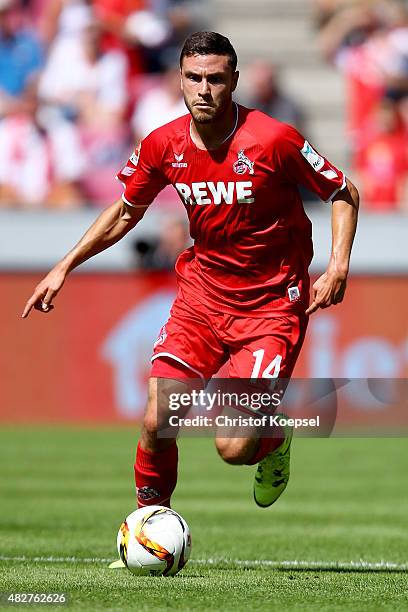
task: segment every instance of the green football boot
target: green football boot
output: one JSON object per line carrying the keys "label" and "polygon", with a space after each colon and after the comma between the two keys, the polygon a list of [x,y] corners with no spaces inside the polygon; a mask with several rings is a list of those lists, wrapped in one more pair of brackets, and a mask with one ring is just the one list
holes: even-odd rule
{"label": "green football boot", "polygon": [[259,462],[255,476],[254,483],[254,499],[257,505],[261,507],[267,507],[271,505],[276,501],[286,488],[289,479],[290,471],[290,449],[293,433],[293,428],[289,426],[282,426],[285,436],[284,440],[280,446],[273,451],[269,453]]}

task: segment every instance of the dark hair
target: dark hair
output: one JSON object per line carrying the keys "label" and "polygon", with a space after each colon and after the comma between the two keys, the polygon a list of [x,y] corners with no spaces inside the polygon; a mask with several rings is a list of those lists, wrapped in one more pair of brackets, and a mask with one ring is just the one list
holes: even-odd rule
{"label": "dark hair", "polygon": [[196,32],[190,35],[186,40],[181,51],[180,58],[180,66],[181,68],[183,58],[195,55],[209,55],[211,54],[224,56],[228,56],[230,65],[234,73],[237,66],[237,56],[235,51],[228,38],[218,33],[204,31],[202,32]]}

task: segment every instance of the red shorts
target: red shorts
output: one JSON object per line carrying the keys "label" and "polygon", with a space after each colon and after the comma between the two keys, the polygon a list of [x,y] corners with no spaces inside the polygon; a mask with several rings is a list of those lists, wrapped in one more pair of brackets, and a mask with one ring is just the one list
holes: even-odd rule
{"label": "red shorts", "polygon": [[200,378],[204,381],[210,379],[228,361],[228,376],[235,378],[290,378],[303,342],[307,326],[308,316],[301,314],[287,314],[273,318],[253,318],[220,313],[188,297],[180,297],[180,292],[172,307],[168,322],[164,325],[154,346],[151,376],[162,378],[178,378],[177,373],[193,378]]}

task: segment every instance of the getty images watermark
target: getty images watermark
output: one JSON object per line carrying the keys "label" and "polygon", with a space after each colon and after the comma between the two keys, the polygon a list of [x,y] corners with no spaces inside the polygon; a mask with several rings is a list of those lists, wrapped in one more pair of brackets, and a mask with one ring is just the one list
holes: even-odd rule
{"label": "getty images watermark", "polygon": [[[299,418],[290,417],[284,414],[263,414],[264,410],[278,409],[282,401],[282,392],[243,392],[218,390],[214,392],[201,389],[183,393],[177,392],[168,393],[168,409],[179,414],[169,414],[168,419],[168,426],[177,428],[182,427],[215,427],[219,428],[244,427],[253,427],[260,428],[290,426],[296,429],[303,427],[320,427],[320,416]],[[218,414],[214,417],[207,414],[197,414],[193,416],[183,416],[186,409],[191,410],[200,409],[210,413],[232,407],[236,412],[241,411],[256,413],[247,415],[239,414]]]}
{"label": "getty images watermark", "polygon": [[191,379],[182,381],[162,379],[158,381],[157,393],[158,399],[158,436],[165,438],[175,437],[180,431],[187,435],[211,435],[215,431],[226,437],[245,437],[253,434],[255,429],[258,437],[278,437],[282,426],[292,426],[298,435],[312,437],[346,436],[355,437],[373,436],[377,437],[408,436],[408,379],[289,379],[234,379],[212,379],[205,385],[202,379]]}
{"label": "getty images watermark", "polygon": [[218,389],[214,391],[192,389],[190,392],[170,392],[168,398],[168,406],[171,411],[175,411],[184,408],[201,408],[210,411],[218,407],[238,407],[255,411],[267,408],[276,408],[281,405],[282,397],[282,392],[278,391],[269,392],[267,391],[258,392],[250,391],[226,391],[222,389]]}

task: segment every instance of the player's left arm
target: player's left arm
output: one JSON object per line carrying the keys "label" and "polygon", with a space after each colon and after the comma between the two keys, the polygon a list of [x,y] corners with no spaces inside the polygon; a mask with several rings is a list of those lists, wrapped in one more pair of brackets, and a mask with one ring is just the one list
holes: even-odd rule
{"label": "player's left arm", "polygon": [[359,196],[357,188],[346,178],[346,186],[335,194],[332,200],[332,248],[330,260],[326,271],[314,283],[312,291],[312,301],[305,314],[311,314],[320,308],[325,308],[340,303],[343,299],[345,292],[352,246],[356,230],[359,205]]}

